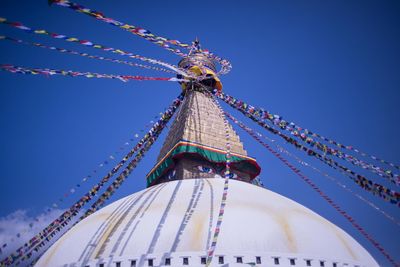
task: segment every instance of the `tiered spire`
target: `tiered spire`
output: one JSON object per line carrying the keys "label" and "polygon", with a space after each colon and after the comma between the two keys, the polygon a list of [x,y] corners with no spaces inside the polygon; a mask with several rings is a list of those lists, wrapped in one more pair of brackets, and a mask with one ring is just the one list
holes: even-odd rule
{"label": "tiered spire", "polygon": [[[167,136],[158,158],[157,163],[147,176],[148,181],[148,185],[152,185],[171,180],[197,178],[215,178],[222,177],[225,169],[227,143],[223,115],[210,94],[204,91],[214,89],[207,85],[216,83],[211,80],[206,86],[194,83],[182,85],[186,91],[185,98]],[[259,174],[260,168],[254,159],[247,156],[239,137],[229,124],[229,141],[231,149],[231,162],[232,178],[250,182],[254,178]],[[215,65],[206,57],[199,54],[195,54],[181,61],[179,65],[180,67],[189,69],[193,67],[215,71]]]}

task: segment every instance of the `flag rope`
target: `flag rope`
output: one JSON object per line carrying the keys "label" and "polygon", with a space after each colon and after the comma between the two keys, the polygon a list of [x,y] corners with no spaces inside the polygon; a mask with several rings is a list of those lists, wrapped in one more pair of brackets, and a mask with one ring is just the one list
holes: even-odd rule
{"label": "flag rope", "polygon": [[[127,24],[105,16],[103,12],[95,11],[76,3],[66,0],[49,0],[49,4],[55,4],[59,6],[65,7],[75,11],[92,17],[96,19],[107,23],[114,26],[118,27],[131,33],[141,37],[153,43],[162,47],[167,50],[176,54],[184,58],[188,56],[187,54],[181,51],[178,47],[184,48],[189,50],[193,48],[193,46],[176,40],[172,40],[167,38],[158,36],[148,30],[141,27],[136,26]],[[202,50],[200,49],[197,51],[202,53],[206,56],[218,62],[221,66],[221,70],[216,75],[229,73],[232,67],[231,63],[227,60],[223,59],[207,50]]]}
{"label": "flag rope", "polygon": [[151,147],[144,145],[149,142],[163,130],[166,124],[171,118],[180,105],[184,95],[182,92],[173,102],[167,110],[163,114],[160,119],[156,122],[150,130],[128,153],[118,164],[81,198],[67,210],[26,243],[0,262],[0,265],[4,265],[6,266],[13,265],[16,261],[29,259],[33,254],[35,248],[38,250],[45,245],[43,241],[48,241],[54,236],[54,232],[64,227],[70,222],[72,217],[76,216],[86,203],[88,203],[97,193],[110,179],[113,175],[117,173],[122,166],[138,151],[142,153],[137,153],[135,158],[131,161],[121,174],[118,176],[114,182],[124,180],[129,173],[134,169],[138,161],[138,159],[143,157],[143,153]]}
{"label": "flag rope", "polygon": [[[350,222],[352,226],[356,228],[375,248],[379,250],[386,259],[394,266],[399,266],[389,253],[362,227],[361,227],[359,223],[338,205],[325,193],[310,179],[288,161],[280,154],[274,150],[267,144],[263,142],[260,138],[257,138],[257,136],[252,129],[239,123],[238,126],[244,130],[258,142],[282,162],[313,189],[315,191],[331,206],[338,212],[346,219]],[[225,113],[232,121],[235,119],[231,114]]]}
{"label": "flag rope", "polygon": [[[352,194],[359,199],[391,221],[398,226],[400,226],[400,221],[399,221],[391,215],[386,212],[381,208],[376,205],[359,194],[350,189],[349,187],[342,183],[332,176],[309,163],[304,161],[299,157],[291,153],[281,146],[275,142],[277,141],[270,138],[254,130],[252,130],[257,136],[257,138],[263,138],[269,142],[275,145],[275,146],[279,152],[283,153],[297,161],[301,166],[309,167],[309,168],[327,178],[346,191]],[[247,128],[242,122],[231,116],[230,119],[236,124],[240,124]],[[342,175],[347,175],[343,171],[339,169]],[[229,113],[224,115],[229,116]]]}
{"label": "flag rope", "polygon": [[187,80],[183,79],[179,79],[175,77],[155,77],[126,75],[103,74],[91,72],[83,72],[68,70],[64,70],[44,68],[45,69],[39,68],[30,68],[8,64],[0,64],[0,70],[7,71],[13,73],[32,75],[43,75],[49,77],[55,75],[74,77],[99,78],[116,79],[121,81],[126,82],[133,80],[142,81],[162,81],[179,82],[183,82]]}
{"label": "flag rope", "polygon": [[140,60],[146,62],[163,66],[174,71],[179,74],[183,75],[190,76],[191,74],[180,68],[174,65],[158,60],[146,57],[119,49],[110,47],[100,44],[95,43],[89,40],[78,39],[78,38],[52,32],[42,29],[35,29],[27,26],[19,22],[15,22],[9,21],[5,18],[0,17],[0,23],[10,26],[28,33],[40,35],[45,35],[52,38],[56,39],[60,39],[65,41],[79,44],[88,47],[90,47],[104,51],[113,53],[122,56],[126,56],[130,58]]}
{"label": "flag rope", "polygon": [[116,63],[128,65],[133,67],[137,67],[146,69],[150,70],[150,69],[158,71],[161,71],[174,74],[175,72],[164,68],[160,68],[153,66],[145,65],[132,62],[105,57],[96,55],[92,55],[88,53],[79,52],[63,48],[56,47],[52,46],[48,46],[40,43],[34,42],[28,42],[20,39],[16,39],[8,36],[0,36],[0,40],[5,40],[10,41],[16,44],[22,44],[31,46],[38,47],[69,54],[76,55],[89,58],[94,59],[102,60],[111,62]]}
{"label": "flag rope", "polygon": [[[339,150],[331,148],[324,144],[313,139],[314,136],[336,146],[344,149],[358,151],[351,146],[344,146],[339,143],[312,132],[311,131],[300,127],[291,122],[290,123],[283,120],[281,116],[273,114],[261,108],[255,107],[235,98],[221,92],[219,92],[218,97],[228,104],[235,108],[239,108],[264,122],[268,121],[279,128],[286,131],[290,132],[290,134],[306,143],[312,147],[315,147],[321,151],[326,155],[332,155],[341,159],[349,162],[354,165],[362,168],[378,175],[388,180],[396,185],[400,185],[400,175],[385,169],[363,161],[351,155]],[[390,163],[382,160],[380,162],[388,164],[393,167],[397,168],[395,164]],[[377,157],[371,156],[369,157],[374,159]]]}
{"label": "flag rope", "polygon": [[[359,186],[365,190],[375,195],[380,197],[386,201],[399,207],[400,207],[400,193],[390,189],[380,184],[376,183],[340,164],[330,158],[328,158],[301,144],[294,139],[290,137],[285,135],[278,130],[274,129],[265,122],[261,120],[246,109],[242,105],[238,104],[234,105],[233,103],[232,107],[233,107],[270,132],[281,137],[287,142],[293,145],[307,154],[307,155],[315,157],[319,160],[331,167],[337,170],[340,169],[344,171],[348,177],[352,180]],[[222,98],[221,94],[215,90],[214,93],[217,97]]]}
{"label": "flag rope", "polygon": [[[88,180],[92,180],[97,175],[100,170],[107,166],[112,162],[129,146],[139,138],[139,134],[136,132],[131,138],[122,145],[117,150],[110,154],[109,154],[107,158],[97,165],[98,166],[85,176],[84,176],[82,180],[77,183],[67,191],[60,197],[48,207],[46,209],[44,215],[45,215],[56,209],[60,207],[60,204],[64,202],[67,198],[77,193],[77,192]],[[0,256],[3,252],[3,249],[7,248],[10,244],[18,240],[22,237],[28,232],[31,231],[36,224],[35,222],[39,222],[39,217],[35,217],[33,220],[34,222],[29,224],[26,228],[18,232],[14,237],[0,245]],[[137,132],[143,133],[150,128],[155,122],[152,120],[148,123],[141,129]],[[158,120],[163,114],[162,112],[153,118]],[[168,108],[164,108],[165,111]]]}
{"label": "flag rope", "polygon": [[224,182],[223,193],[221,198],[221,202],[218,216],[216,224],[213,232],[214,232],[213,238],[210,244],[206,244],[210,246],[209,247],[207,252],[206,265],[208,267],[211,263],[213,259],[219,236],[224,215],[228,192],[229,186],[229,180],[231,175],[230,168],[231,148],[229,128],[229,125],[221,106],[220,106],[218,102],[213,96],[209,95],[209,96],[215,103],[219,110],[221,118],[223,117],[226,142],[226,160],[225,165]]}

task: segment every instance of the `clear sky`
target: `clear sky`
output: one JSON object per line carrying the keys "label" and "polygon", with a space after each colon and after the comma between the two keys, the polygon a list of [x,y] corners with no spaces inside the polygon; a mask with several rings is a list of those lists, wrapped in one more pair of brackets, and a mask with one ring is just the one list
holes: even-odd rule
{"label": "clear sky", "polygon": [[[80,0],[79,3],[100,11],[113,18],[146,28],[159,35],[189,43],[198,36],[203,46],[232,62],[233,70],[222,78],[225,92],[256,106],[262,107],[302,126],[346,144],[396,163],[400,163],[399,121],[400,79],[400,2],[396,1],[175,1],[108,1]],[[86,183],[70,197],[63,198],[64,194],[120,147],[142,129],[180,93],[179,84],[153,81],[123,83],[119,81],[81,78],[30,76],[0,72],[0,169],[0,221],[7,221],[7,215],[23,212],[24,217],[37,216],[60,197],[64,199],[59,208],[66,208],[94,183],[94,179]],[[0,5],[0,16],[34,27],[93,41],[98,43],[174,63],[178,63],[178,57],[143,39],[94,19],[57,6],[49,7],[46,1],[16,0],[1,0]],[[237,130],[250,156],[256,157],[262,168],[261,179],[267,187],[308,207],[347,231],[371,253],[382,266],[390,265],[373,246],[339,214],[287,168],[243,132]],[[0,41],[0,62],[30,67],[43,67],[116,74],[162,76],[166,74],[42,49]],[[306,169],[305,173],[352,216],[400,262],[400,228],[380,214],[324,177]],[[145,174],[155,163],[162,140],[159,140],[111,201],[145,188]],[[44,36],[31,35],[0,24],[0,34],[22,39],[120,59],[115,55]],[[306,160],[329,173],[358,193],[400,220],[399,209],[361,190],[347,178],[303,155]],[[369,175],[370,179],[388,186],[382,178]],[[245,117],[238,115],[241,120],[261,131]],[[10,231],[7,227],[0,224],[0,235]],[[108,169],[100,168],[98,173],[104,173]]]}

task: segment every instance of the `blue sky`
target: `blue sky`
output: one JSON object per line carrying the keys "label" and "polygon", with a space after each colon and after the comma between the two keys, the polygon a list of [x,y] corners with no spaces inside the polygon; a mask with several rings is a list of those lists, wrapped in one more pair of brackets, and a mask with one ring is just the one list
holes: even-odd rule
{"label": "blue sky", "polygon": [[[396,1],[168,1],[105,1],[81,0],[79,3],[100,11],[113,18],[146,28],[159,35],[189,43],[197,36],[204,47],[231,61],[233,65],[232,71],[222,78],[225,92],[254,105],[262,107],[302,126],[346,144],[396,163],[400,163],[399,121],[400,49],[400,3]],[[175,83],[147,81],[123,83],[119,81],[81,78],[30,76],[0,72],[0,123],[1,127],[0,150],[0,218],[22,209],[32,216],[40,214],[115,151],[142,129],[179,94],[181,88]],[[0,4],[0,16],[34,27],[94,41],[98,43],[174,63],[179,61],[178,57],[134,35],[88,17],[57,6],[49,7],[47,1],[3,0]],[[267,187],[310,208],[344,229],[355,238],[384,266],[389,265],[378,251],[345,220],[287,168],[243,132],[237,129],[250,155],[256,157],[262,168],[261,178]],[[0,41],[0,62],[31,67],[43,67],[116,74],[160,76],[165,74],[41,49]],[[318,174],[304,169],[306,174],[350,214],[399,261],[400,228],[353,196]],[[146,172],[154,165],[163,140],[159,140],[124,185],[111,200],[115,200],[144,188]],[[118,58],[116,55],[41,36],[31,35],[0,24],[0,33],[8,36],[89,53]],[[361,190],[347,178],[304,156],[306,160],[333,175],[339,180],[398,219],[400,214],[398,209]],[[66,208],[95,181],[91,180],[71,196],[65,199],[59,208]],[[239,115],[239,119],[259,130],[253,123]],[[370,175],[371,179],[387,185],[381,178]],[[294,154],[303,155],[287,146]],[[100,168],[99,174],[108,170]]]}

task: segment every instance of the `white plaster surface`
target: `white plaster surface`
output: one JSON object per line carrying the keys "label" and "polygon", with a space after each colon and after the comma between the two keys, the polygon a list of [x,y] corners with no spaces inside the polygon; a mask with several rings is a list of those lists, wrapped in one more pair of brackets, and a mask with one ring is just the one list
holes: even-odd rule
{"label": "white plaster surface", "polygon": [[[171,258],[171,266],[183,266],[183,257],[189,257],[189,266],[205,266],[200,264],[201,257],[206,255],[208,245],[211,241],[220,206],[223,188],[224,179],[190,179],[159,184],[116,201],[83,220],[64,235],[41,257],[35,266],[98,266],[102,263],[106,266],[116,266],[119,261],[121,267],[129,267],[134,259],[137,266],[149,266],[148,259],[153,259],[154,266],[164,266],[165,258]],[[320,266],[320,261],[324,261],[324,266],[366,266],[379,266],[368,252],[350,236],[341,229],[307,208],[287,198],[263,188],[235,180],[230,181],[225,213],[212,266],[243,266],[235,262],[237,257],[243,257],[243,263],[256,263],[256,257],[260,257],[261,263],[255,266],[290,266],[290,259],[295,259],[295,266],[306,266],[306,260],[311,260],[311,266]],[[224,256],[224,264],[218,264],[218,256]],[[275,265],[275,258],[279,258],[279,265]]]}

